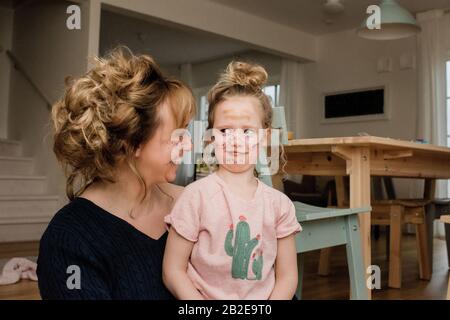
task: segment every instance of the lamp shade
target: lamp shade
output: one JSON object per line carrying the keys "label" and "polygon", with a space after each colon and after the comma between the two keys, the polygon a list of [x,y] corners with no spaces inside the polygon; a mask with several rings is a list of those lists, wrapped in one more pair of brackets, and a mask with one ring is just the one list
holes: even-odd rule
{"label": "lamp shade", "polygon": [[374,25],[368,21],[370,16],[367,17],[357,31],[357,33],[360,37],[373,40],[392,40],[404,38],[412,36],[420,32],[422,30],[411,13],[401,6],[394,0],[383,0],[380,5],[381,16],[380,17],[380,28],[376,29]]}

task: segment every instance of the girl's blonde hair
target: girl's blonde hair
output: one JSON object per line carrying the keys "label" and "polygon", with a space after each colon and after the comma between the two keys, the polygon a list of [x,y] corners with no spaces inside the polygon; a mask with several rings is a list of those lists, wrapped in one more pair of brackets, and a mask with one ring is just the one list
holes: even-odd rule
{"label": "girl's blonde hair", "polygon": [[[208,91],[208,102],[209,106],[208,113],[208,129],[212,129],[214,124],[214,118],[217,105],[228,98],[239,96],[252,97],[258,99],[262,112],[262,127],[265,129],[271,129],[272,118],[273,114],[271,102],[267,95],[262,91],[267,81],[268,75],[265,69],[261,65],[254,63],[238,61],[232,61],[227,67],[225,71],[220,76],[218,82]],[[283,173],[286,162],[283,145],[280,149],[281,169]]]}
{"label": "girl's blonde hair", "polygon": [[54,143],[53,150],[66,173],[66,194],[71,201],[81,193],[93,182],[99,180],[114,182],[114,172],[118,162],[126,161],[141,183],[146,194],[146,186],[134,163],[134,154],[140,145],[152,137],[160,123],[160,109],[167,101],[178,127],[185,127],[195,112],[195,101],[189,88],[179,81],[165,77],[152,57],[145,55],[134,55],[127,47],[120,47],[115,49],[104,58],[96,58],[94,67],[83,76],[66,81],[66,88],[62,99],[55,103],[52,109],[51,118],[54,129]]}
{"label": "girl's blonde hair", "polygon": [[208,92],[208,102],[209,106],[208,115],[208,129],[213,128],[215,110],[218,104],[228,98],[236,96],[248,96],[256,98],[260,103],[263,113],[263,128],[270,128],[272,120],[272,107],[269,99],[263,91],[263,88],[267,81],[268,75],[264,68],[258,64],[236,61],[232,61],[227,67],[224,73],[222,73],[218,81]]}

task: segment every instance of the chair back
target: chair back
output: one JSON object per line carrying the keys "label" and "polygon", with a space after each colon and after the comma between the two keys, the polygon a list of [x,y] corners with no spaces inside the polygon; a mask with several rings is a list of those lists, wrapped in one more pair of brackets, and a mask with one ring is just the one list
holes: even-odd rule
{"label": "chair back", "polygon": [[[373,200],[395,200],[396,198],[396,194],[392,178],[390,177],[381,177],[376,176],[372,177],[372,196]],[[383,191],[383,185],[386,192],[387,199],[385,199]]]}
{"label": "chair back", "polygon": [[[273,114],[271,128],[280,130],[280,136],[276,136],[273,132],[271,138],[270,136],[270,141],[274,141],[274,137],[280,137],[280,144],[288,144],[287,133],[287,127],[284,107],[272,107]],[[259,179],[267,185],[272,187],[273,186],[269,168],[268,164],[267,151],[265,148],[260,148],[258,160],[256,166],[256,170],[259,176]]]}

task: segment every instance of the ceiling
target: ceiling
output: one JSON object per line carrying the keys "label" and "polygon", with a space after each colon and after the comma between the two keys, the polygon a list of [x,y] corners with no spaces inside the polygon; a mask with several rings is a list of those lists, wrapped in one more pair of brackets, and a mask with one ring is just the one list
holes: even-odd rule
{"label": "ceiling", "polygon": [[251,49],[250,45],[216,35],[213,35],[205,32],[189,30],[185,28],[179,28],[167,26],[104,10],[102,12],[101,23],[100,54],[120,44],[125,45],[137,53],[149,53],[157,60],[159,64],[167,66],[180,64],[189,62],[191,63],[202,62],[219,58],[247,51]]}
{"label": "ceiling", "polygon": [[[322,10],[322,6],[327,0],[219,0],[207,0],[209,1],[219,3],[223,5],[241,10],[277,23],[292,27],[314,35],[320,35],[355,28],[361,24],[366,14],[366,8],[370,5],[380,3],[380,0],[340,0],[345,8],[344,13],[334,19],[332,23],[328,24],[324,20],[332,18],[329,16],[325,16]],[[432,9],[445,8],[450,8],[450,0],[398,0],[397,2],[413,13],[421,12]]]}

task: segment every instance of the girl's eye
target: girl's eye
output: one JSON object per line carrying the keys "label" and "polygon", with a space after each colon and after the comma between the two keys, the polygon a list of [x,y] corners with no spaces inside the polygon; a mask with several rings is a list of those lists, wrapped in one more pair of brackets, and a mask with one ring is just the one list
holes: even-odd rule
{"label": "girl's eye", "polygon": [[224,134],[232,134],[232,131],[234,130],[227,128],[222,128],[224,129],[220,129],[220,132]]}
{"label": "girl's eye", "polygon": [[245,135],[250,136],[254,135],[256,132],[254,129],[245,129],[244,132]]}

